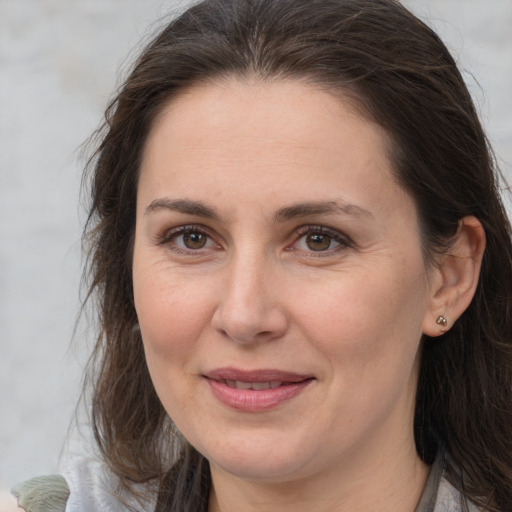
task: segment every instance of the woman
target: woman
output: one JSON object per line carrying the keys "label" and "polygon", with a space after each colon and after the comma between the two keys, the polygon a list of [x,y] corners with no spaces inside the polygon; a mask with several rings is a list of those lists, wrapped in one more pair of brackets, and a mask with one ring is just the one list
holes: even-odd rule
{"label": "woman", "polygon": [[240,511],[277,510],[512,511],[511,229],[498,195],[492,156],[468,92],[451,56],[436,35],[395,0],[211,0],[199,3],[170,24],[147,46],[107,113],[99,147],[90,165],[91,208],[85,237],[90,246],[90,295],[97,299],[100,328],[96,350],[91,422],[105,468],[78,462],[64,480],[41,480],[18,489],[21,504],[41,496],[41,485],[56,493],[55,505],[70,510]]}

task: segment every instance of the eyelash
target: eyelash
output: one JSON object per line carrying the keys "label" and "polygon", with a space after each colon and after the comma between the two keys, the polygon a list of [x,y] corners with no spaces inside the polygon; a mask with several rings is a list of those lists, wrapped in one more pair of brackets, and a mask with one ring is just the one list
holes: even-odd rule
{"label": "eyelash", "polygon": [[[308,253],[309,257],[326,257],[343,250],[347,248],[353,247],[353,243],[348,237],[333,229],[320,225],[307,225],[299,228],[296,232],[294,242],[285,249],[288,251],[299,251]],[[172,250],[177,253],[187,255],[199,253],[203,248],[193,249],[189,249],[178,246],[174,241],[177,237],[189,234],[198,234],[207,237],[206,244],[213,239],[207,230],[202,225],[184,225],[167,231],[161,236],[158,237],[157,241],[158,245],[171,245]],[[317,235],[324,235],[329,237],[339,245],[335,247],[317,251],[297,248],[297,244],[304,238],[312,234]]]}
{"label": "eyelash", "polygon": [[320,225],[308,225],[300,227],[297,233],[297,238],[287,250],[301,250],[296,247],[300,240],[310,235],[325,235],[329,237],[334,241],[339,244],[338,246],[324,250],[315,251],[311,249],[303,251],[308,253],[310,257],[327,257],[345,249],[353,247],[353,242],[347,236],[342,234],[336,230]]}
{"label": "eyelash", "polygon": [[202,249],[187,249],[178,246],[174,241],[179,235],[198,234],[207,237],[207,242],[212,239],[208,231],[203,227],[199,225],[184,225],[167,231],[157,239],[158,245],[172,245],[172,250],[180,254],[188,255],[197,253]]}

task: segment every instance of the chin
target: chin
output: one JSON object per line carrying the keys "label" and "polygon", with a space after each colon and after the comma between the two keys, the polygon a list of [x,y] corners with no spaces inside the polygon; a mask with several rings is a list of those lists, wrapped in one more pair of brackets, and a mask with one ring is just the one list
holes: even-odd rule
{"label": "chin", "polygon": [[269,460],[269,457],[264,455],[257,458],[247,456],[243,459],[224,458],[218,461],[210,460],[210,464],[219,468],[223,471],[246,481],[265,482],[277,483],[289,481],[297,479],[303,476],[303,465],[299,463],[296,459],[290,460],[275,459]]}
{"label": "chin", "polygon": [[246,438],[237,442],[232,438],[228,443],[218,443],[220,450],[207,450],[202,446],[197,448],[207,458],[212,466],[244,480],[258,481],[283,482],[303,476],[308,465],[308,454],[302,444],[285,443],[281,440],[270,443],[264,440],[248,442]]}

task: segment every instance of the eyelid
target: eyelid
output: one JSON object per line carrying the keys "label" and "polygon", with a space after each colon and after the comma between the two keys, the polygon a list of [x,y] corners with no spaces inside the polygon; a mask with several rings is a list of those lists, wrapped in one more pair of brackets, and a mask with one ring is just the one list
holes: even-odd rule
{"label": "eyelid", "polygon": [[[305,225],[300,227],[296,230],[294,242],[289,246],[289,250],[300,250],[303,252],[307,252],[310,256],[315,257],[329,256],[340,251],[342,251],[348,248],[352,248],[354,245],[351,239],[346,235],[335,229],[322,225]],[[316,234],[322,234],[330,236],[335,241],[341,245],[334,248],[323,251],[304,251],[295,247],[299,240],[311,233]]]}
{"label": "eyelid", "polygon": [[[219,246],[210,230],[204,226],[199,224],[185,224],[187,225],[182,225],[166,230],[155,238],[158,245],[172,244],[174,238],[189,233],[199,233],[206,236],[214,243]],[[211,249],[211,247],[207,247],[200,249],[191,249],[183,248],[175,244],[173,245],[172,250],[189,254],[192,253],[197,253],[205,249]]]}
{"label": "eyelid", "polygon": [[202,225],[190,224],[186,224],[163,230],[162,234],[157,235],[158,243],[165,243],[167,242],[177,235],[189,232],[199,232],[204,234],[209,235],[208,231]]}
{"label": "eyelid", "polygon": [[[324,225],[303,225],[295,230],[292,243],[287,246],[285,250],[290,251],[299,251],[306,254],[310,257],[326,257],[354,246],[351,238],[337,230]],[[187,254],[199,253],[204,250],[211,249],[211,247],[207,247],[199,249],[189,249],[180,247],[176,244],[172,244],[174,238],[181,235],[194,232],[206,235],[219,249],[220,246],[211,230],[205,226],[200,224],[186,224],[167,229],[155,238],[157,245],[172,245],[171,249],[176,252]],[[340,245],[336,247],[322,251],[306,250],[297,248],[296,245],[302,238],[312,233],[315,234],[323,234],[329,236]]]}

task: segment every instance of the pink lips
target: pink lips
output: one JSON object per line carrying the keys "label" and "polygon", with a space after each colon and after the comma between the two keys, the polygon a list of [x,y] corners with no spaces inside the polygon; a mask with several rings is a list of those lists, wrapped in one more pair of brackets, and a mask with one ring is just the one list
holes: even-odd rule
{"label": "pink lips", "polygon": [[207,373],[205,377],[214,395],[224,404],[238,410],[248,412],[255,412],[264,411],[275,407],[301,393],[313,380],[312,376],[273,370],[267,370],[243,371],[231,368],[222,368]]}

